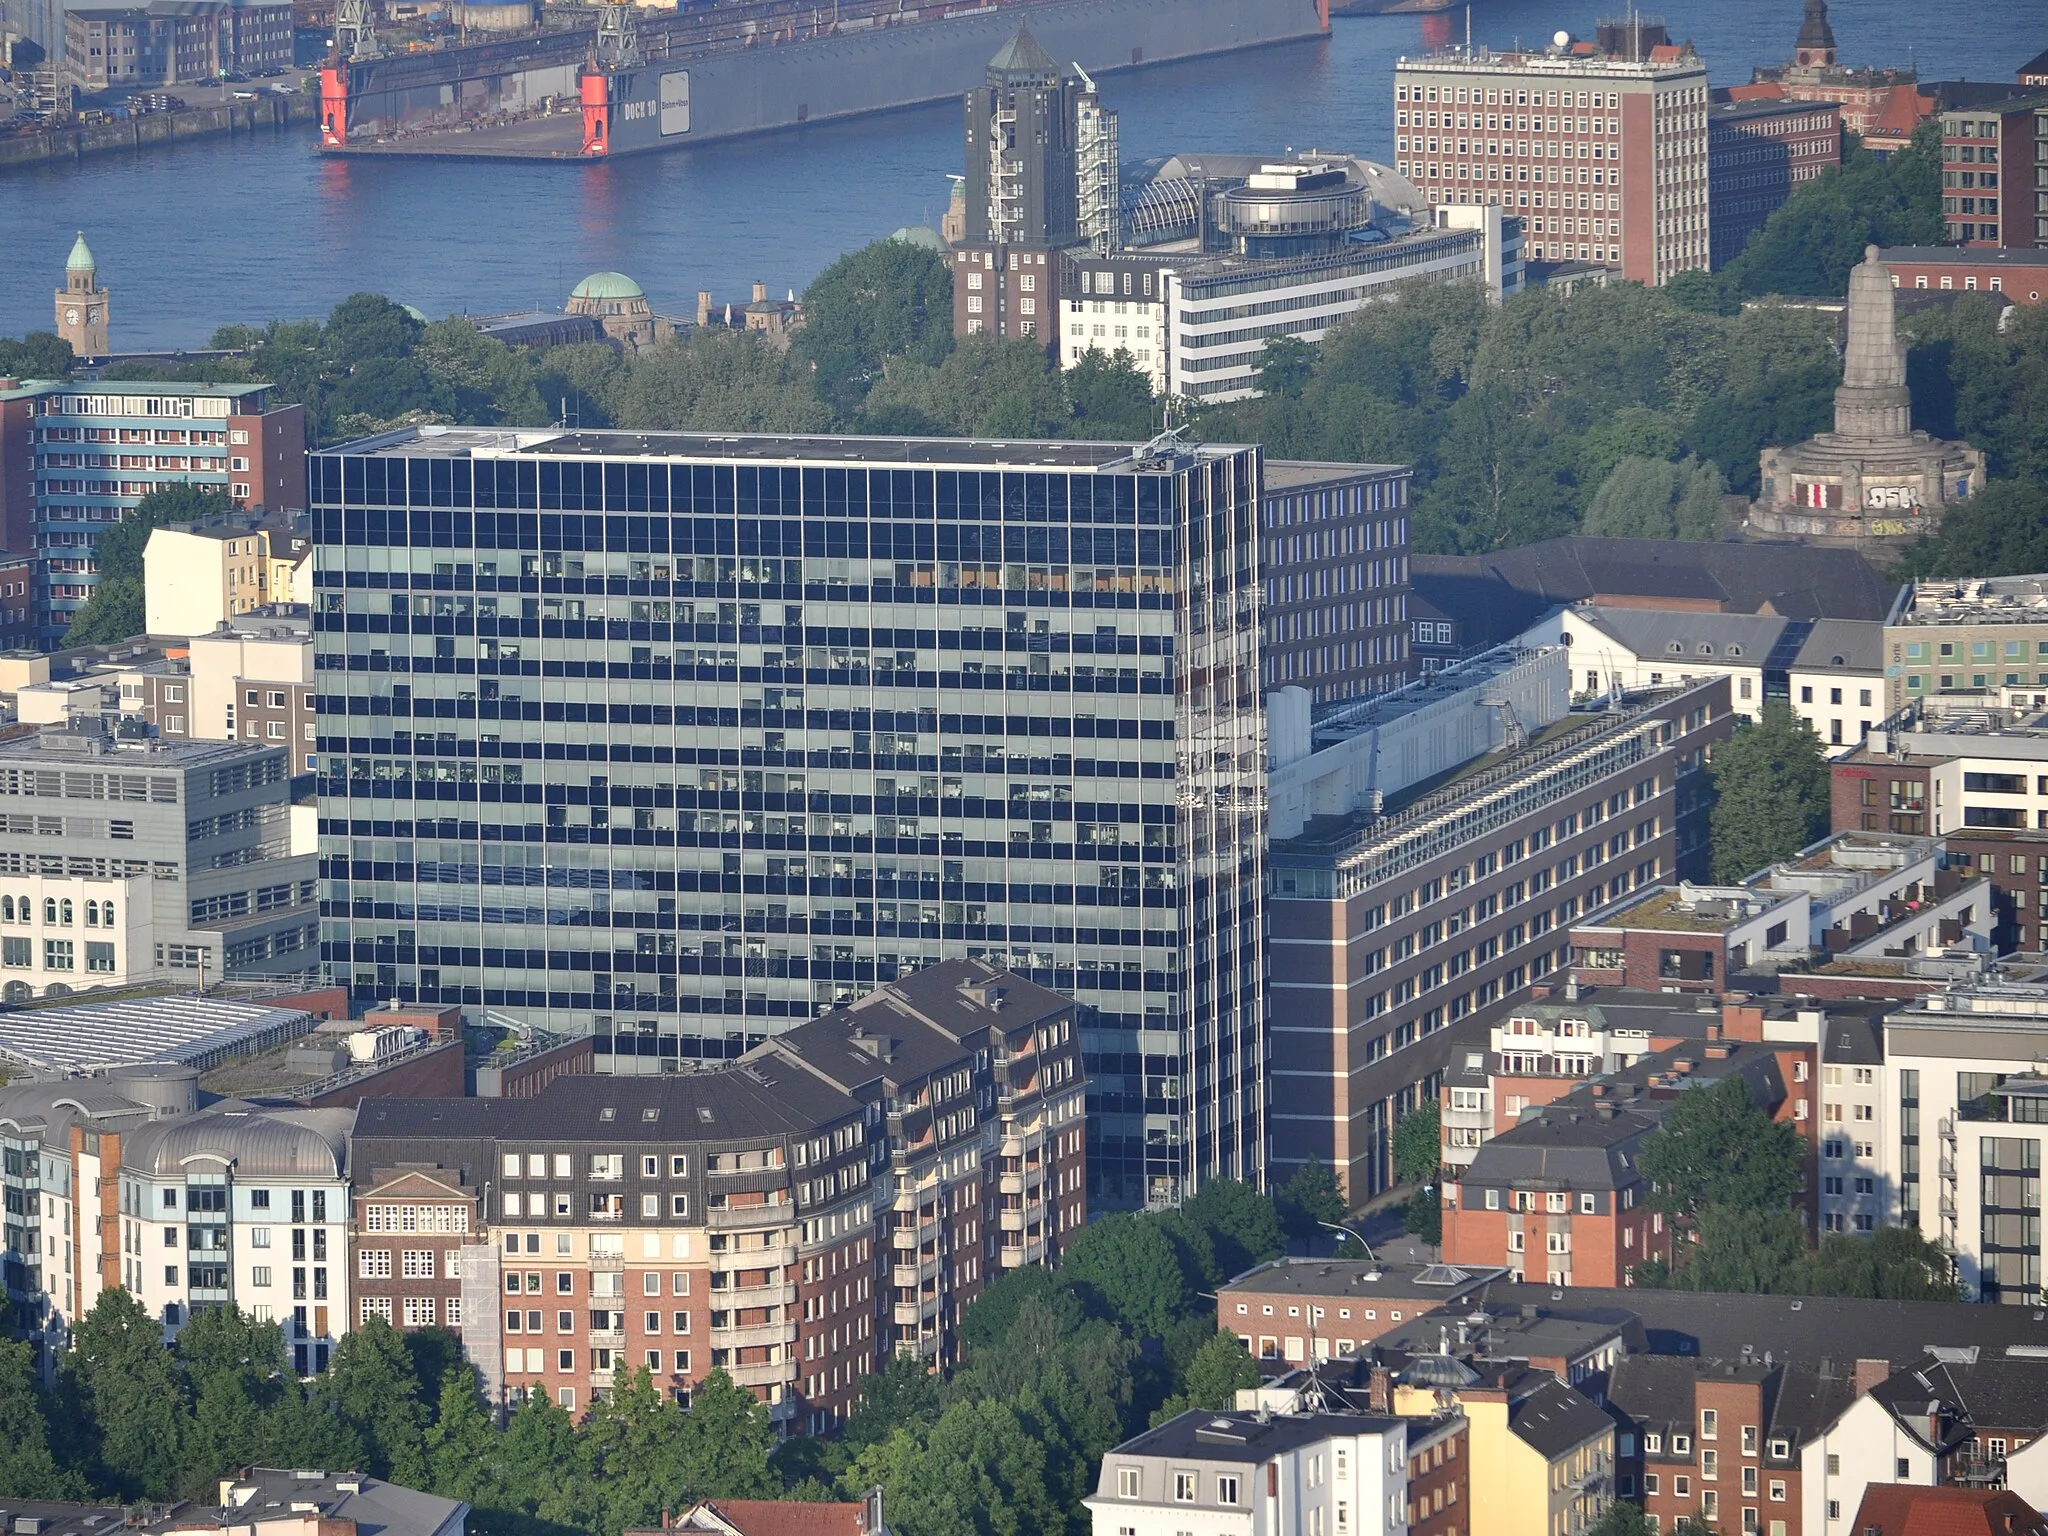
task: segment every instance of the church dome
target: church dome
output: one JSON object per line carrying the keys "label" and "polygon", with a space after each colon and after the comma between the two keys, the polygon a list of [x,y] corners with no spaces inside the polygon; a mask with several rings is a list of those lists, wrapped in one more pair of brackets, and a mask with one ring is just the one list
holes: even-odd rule
{"label": "church dome", "polygon": [[574,299],[604,299],[619,300],[644,298],[644,292],[634,280],[621,273],[610,271],[601,271],[588,276],[575,287],[570,297]]}
{"label": "church dome", "polygon": [[66,264],[66,271],[96,271],[96,262],[90,250],[82,230],[77,235],[75,242]]}
{"label": "church dome", "polygon": [[895,231],[888,238],[893,241],[899,241],[915,246],[936,251],[946,250],[946,244],[939,232],[927,226],[906,226]]}
{"label": "church dome", "polygon": [[411,304],[401,304],[401,308],[411,318],[422,325],[426,325],[431,323],[428,317],[422,310]]}

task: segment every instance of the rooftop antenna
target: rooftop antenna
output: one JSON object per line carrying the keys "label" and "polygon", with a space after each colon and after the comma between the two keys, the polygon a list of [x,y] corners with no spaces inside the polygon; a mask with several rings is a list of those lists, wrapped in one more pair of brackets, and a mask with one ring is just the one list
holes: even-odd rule
{"label": "rooftop antenna", "polygon": [[1468,0],[1465,10],[1465,55],[1470,58],[1472,51],[1472,15],[1471,6]]}

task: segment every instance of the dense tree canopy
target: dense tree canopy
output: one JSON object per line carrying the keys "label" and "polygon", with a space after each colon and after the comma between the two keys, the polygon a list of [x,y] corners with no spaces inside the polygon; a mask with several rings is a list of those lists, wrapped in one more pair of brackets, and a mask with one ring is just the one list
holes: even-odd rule
{"label": "dense tree canopy", "polygon": [[1709,772],[1714,798],[1710,816],[1712,878],[1721,884],[1734,884],[1797,852],[1826,833],[1830,812],[1830,776],[1823,748],[1815,732],[1782,700],[1767,700],[1756,724],[1738,724],[1729,740],[1717,746]]}

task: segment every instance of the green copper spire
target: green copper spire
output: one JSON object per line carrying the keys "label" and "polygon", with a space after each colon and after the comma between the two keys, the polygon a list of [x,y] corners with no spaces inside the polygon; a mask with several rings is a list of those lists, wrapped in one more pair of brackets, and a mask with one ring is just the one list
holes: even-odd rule
{"label": "green copper spire", "polygon": [[67,271],[96,271],[96,262],[87,244],[84,234],[80,231],[65,266]]}

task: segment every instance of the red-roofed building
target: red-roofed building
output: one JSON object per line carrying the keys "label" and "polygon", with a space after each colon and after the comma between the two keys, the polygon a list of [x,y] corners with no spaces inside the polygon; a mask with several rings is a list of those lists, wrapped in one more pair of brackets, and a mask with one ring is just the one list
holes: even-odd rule
{"label": "red-roofed building", "polygon": [[2015,1492],[1953,1486],[1928,1487],[1896,1484],[1874,1484],[1867,1487],[1852,1527],[1857,1536],[2048,1536],[2048,1520]]}

